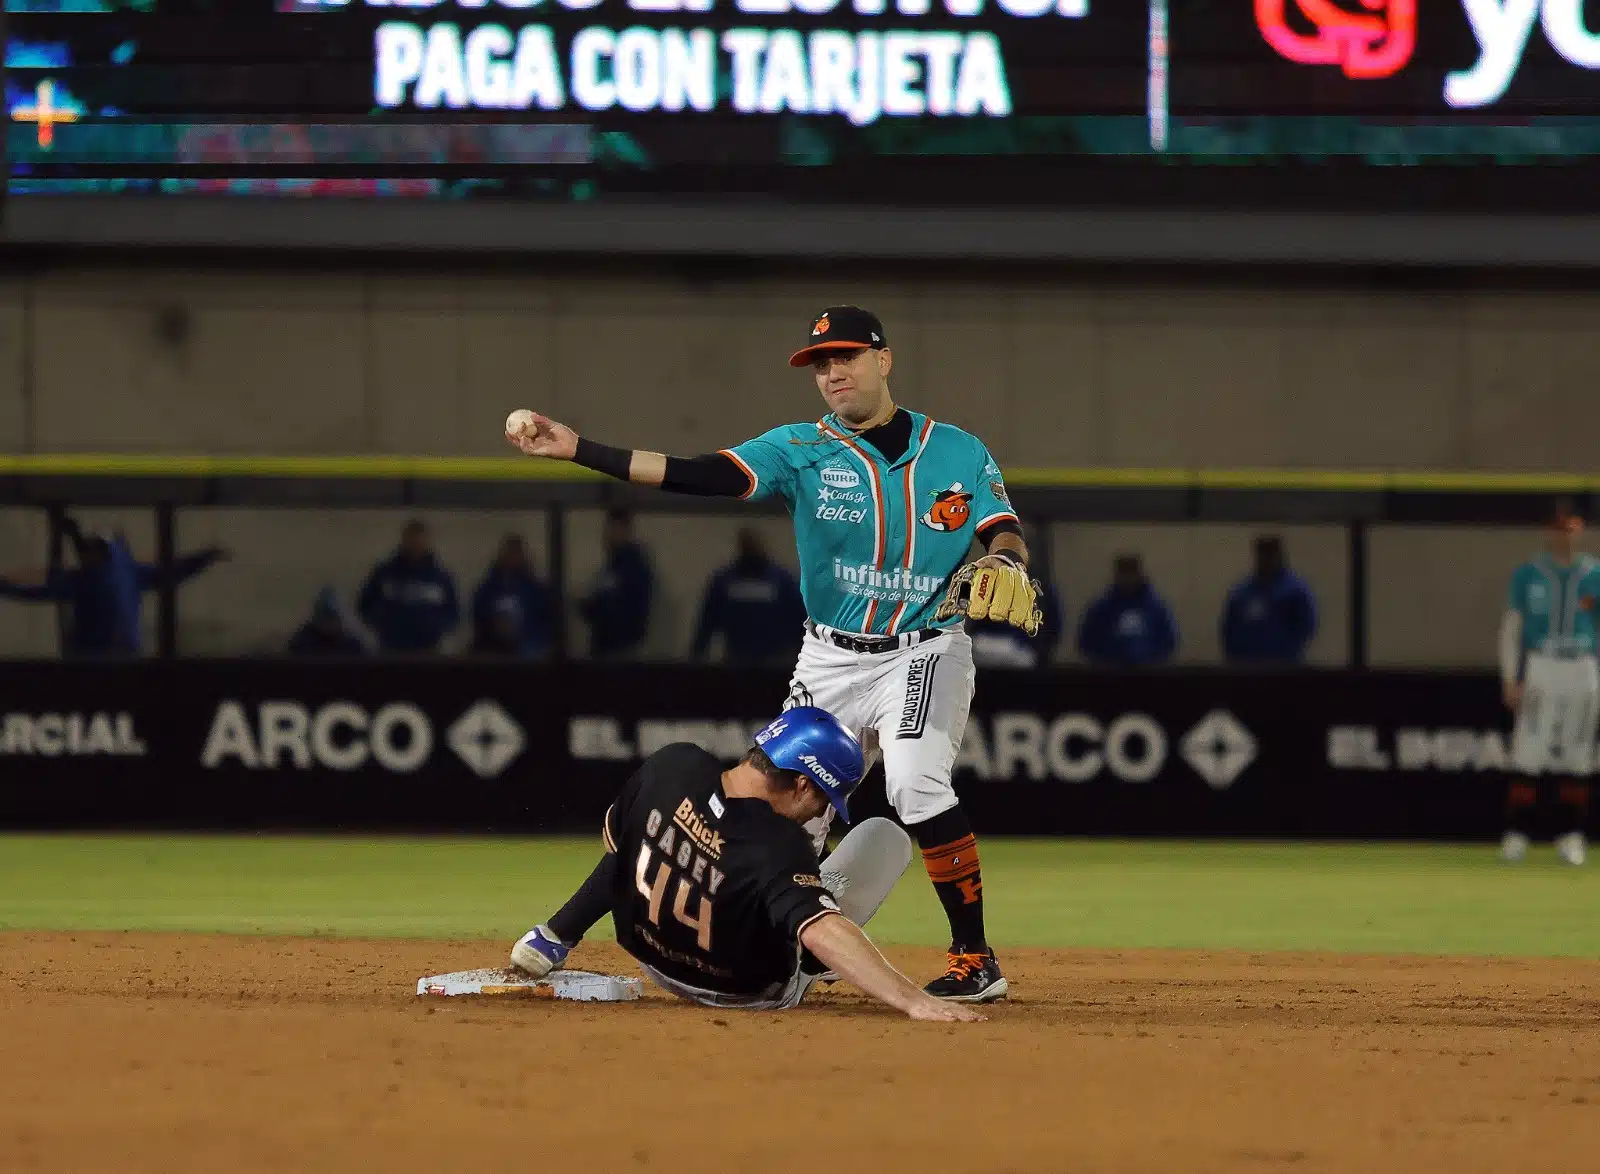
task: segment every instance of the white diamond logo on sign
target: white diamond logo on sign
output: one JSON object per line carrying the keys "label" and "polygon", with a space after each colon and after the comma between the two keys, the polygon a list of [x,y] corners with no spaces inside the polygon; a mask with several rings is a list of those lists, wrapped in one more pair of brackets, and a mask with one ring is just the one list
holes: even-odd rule
{"label": "white diamond logo on sign", "polygon": [[482,779],[497,777],[525,749],[526,739],[523,729],[494,700],[484,699],[477,702],[449,727],[446,737],[451,750]]}
{"label": "white diamond logo on sign", "polygon": [[1228,711],[1219,709],[1206,714],[1182,739],[1180,746],[1182,757],[1212,789],[1220,791],[1228,788],[1257,757],[1257,742],[1248,730]]}

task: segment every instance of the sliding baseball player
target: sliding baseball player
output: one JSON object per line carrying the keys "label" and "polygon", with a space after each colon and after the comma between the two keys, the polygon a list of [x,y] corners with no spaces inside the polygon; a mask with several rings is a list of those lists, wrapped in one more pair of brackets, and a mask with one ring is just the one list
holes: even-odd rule
{"label": "sliding baseball player", "polygon": [[564,966],[571,950],[608,911],[619,943],[658,985],[685,1000],[710,1007],[756,1010],[793,1009],[827,971],[914,1019],[963,1023],[983,1019],[976,1011],[930,996],[894,969],[861,931],[908,866],[912,849],[906,833],[887,819],[868,819],[849,832],[821,870],[803,825],[830,808],[848,823],[846,803],[865,770],[861,744],[823,710],[797,706],[764,727],[741,762],[727,771],[702,748],[684,742],[664,747],[644,761],[608,810],[602,831],[606,851],[590,876],[565,905],[514,944],[511,965],[539,979]]}

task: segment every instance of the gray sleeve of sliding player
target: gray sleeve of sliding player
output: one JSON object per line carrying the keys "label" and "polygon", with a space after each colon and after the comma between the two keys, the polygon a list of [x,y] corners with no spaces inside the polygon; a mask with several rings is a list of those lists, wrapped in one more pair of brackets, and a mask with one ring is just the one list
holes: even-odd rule
{"label": "gray sleeve of sliding player", "polygon": [[822,880],[847,918],[858,926],[865,926],[881,907],[912,860],[912,843],[906,832],[891,820],[874,816],[855,825],[821,866]]}

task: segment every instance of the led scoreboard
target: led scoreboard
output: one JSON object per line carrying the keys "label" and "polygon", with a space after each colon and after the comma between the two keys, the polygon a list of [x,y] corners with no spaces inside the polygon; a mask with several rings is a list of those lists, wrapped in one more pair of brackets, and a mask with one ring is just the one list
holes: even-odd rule
{"label": "led scoreboard", "polygon": [[1494,0],[7,0],[8,160],[12,195],[121,193],[583,200],[732,195],[788,200],[981,205],[1219,200],[1362,206],[1447,196],[1531,207],[1589,207],[1600,140],[1600,0]]}

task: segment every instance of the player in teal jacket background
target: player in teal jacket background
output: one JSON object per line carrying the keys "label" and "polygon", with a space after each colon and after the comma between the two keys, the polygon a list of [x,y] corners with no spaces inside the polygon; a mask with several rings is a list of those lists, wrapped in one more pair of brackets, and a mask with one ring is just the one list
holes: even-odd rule
{"label": "player in teal jacket background", "polygon": [[1600,560],[1575,548],[1584,523],[1569,501],[1558,501],[1546,529],[1547,549],[1514,570],[1500,636],[1500,662],[1505,703],[1515,716],[1512,757],[1520,776],[1510,784],[1502,854],[1513,862],[1525,857],[1538,804],[1540,776],[1553,776],[1559,828],[1555,843],[1559,854],[1568,864],[1581,865],[1586,857],[1585,829],[1597,726],[1600,717],[1600,674],[1597,670],[1597,610],[1600,606]]}

